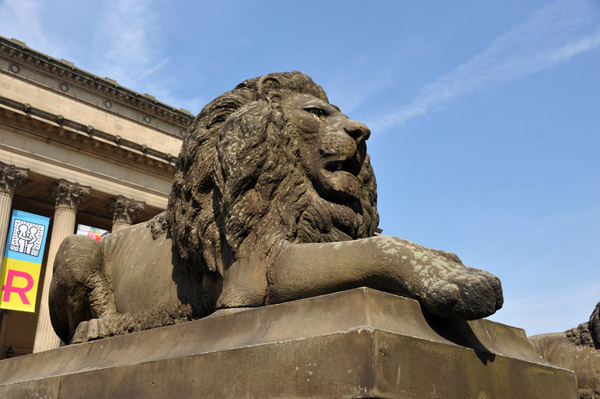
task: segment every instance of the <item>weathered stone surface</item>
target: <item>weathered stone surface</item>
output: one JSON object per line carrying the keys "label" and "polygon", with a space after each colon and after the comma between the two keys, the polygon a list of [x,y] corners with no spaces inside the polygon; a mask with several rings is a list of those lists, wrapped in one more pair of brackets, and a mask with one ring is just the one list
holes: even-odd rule
{"label": "weathered stone surface", "polygon": [[50,297],[52,321],[55,330],[64,342],[80,342],[207,316],[217,309],[262,306],[364,286],[417,298],[426,310],[438,316],[476,319],[490,315],[503,305],[501,281],[487,272],[467,267],[452,253],[426,248],[396,237],[374,236],[378,222],[376,206],[376,183],[365,144],[371,132],[364,124],[351,120],[327,100],[324,90],[307,76],[298,72],[272,74],[248,80],[208,104],[197,117],[182,146],[166,218],[166,233],[161,235],[144,224],[121,229],[96,243],[84,236],[65,239],[57,257]]}
{"label": "weathered stone surface", "polygon": [[0,398],[38,397],[43,398],[192,398],[398,398],[445,398],[576,399],[578,395],[574,373],[552,365],[538,356],[522,330],[485,320],[467,321],[437,318],[422,312],[417,301],[364,288],[253,309],[222,310],[204,319],[62,348],[46,352],[0,361]]}
{"label": "weathered stone surface", "polygon": [[530,338],[540,355],[552,363],[568,369],[574,370],[577,376],[581,399],[600,399],[600,303],[598,303],[591,315],[589,321],[563,333],[556,333],[536,335]]}

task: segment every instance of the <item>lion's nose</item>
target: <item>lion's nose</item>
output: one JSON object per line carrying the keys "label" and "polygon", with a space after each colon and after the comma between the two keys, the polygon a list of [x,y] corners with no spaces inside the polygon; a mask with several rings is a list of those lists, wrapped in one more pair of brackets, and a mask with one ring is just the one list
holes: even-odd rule
{"label": "lion's nose", "polygon": [[364,141],[365,141],[369,138],[371,133],[369,128],[361,122],[353,121],[349,121],[344,128],[347,134],[349,134],[359,144]]}

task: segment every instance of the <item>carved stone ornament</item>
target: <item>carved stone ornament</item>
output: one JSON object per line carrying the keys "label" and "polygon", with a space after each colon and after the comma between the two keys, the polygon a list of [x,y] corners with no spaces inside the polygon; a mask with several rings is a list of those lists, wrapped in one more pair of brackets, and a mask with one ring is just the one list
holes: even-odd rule
{"label": "carved stone ornament", "polygon": [[22,184],[27,178],[29,169],[23,168],[19,168],[14,165],[10,165],[2,162],[0,162],[0,193],[4,193],[12,197],[16,188]]}
{"label": "carved stone ornament", "polygon": [[55,207],[67,207],[76,210],[79,205],[81,204],[85,197],[89,194],[91,187],[81,185],[78,183],[73,183],[61,178],[59,181],[55,182],[49,191],[50,196],[55,200]]}
{"label": "carved stone ornament", "polygon": [[[499,279],[485,271],[466,267],[454,253],[427,248],[397,237],[377,236],[376,184],[366,144],[371,132],[366,125],[350,119],[329,102],[323,89],[304,74],[294,71],[248,79],[204,107],[184,140],[166,213],[157,217],[157,223],[142,223],[121,229],[98,242],[82,235],[65,238],[57,254],[49,300],[53,327],[63,342],[79,342],[172,324],[209,315],[218,309],[264,306],[363,286],[416,298],[426,312],[443,317],[478,319],[494,313],[504,303]],[[150,228],[166,217],[166,235]]]}
{"label": "carved stone ornament", "polygon": [[110,202],[106,205],[106,209],[109,214],[113,216],[113,223],[119,223],[132,224],[133,221],[144,208],[144,202],[138,201],[119,195],[115,198],[111,198]]}

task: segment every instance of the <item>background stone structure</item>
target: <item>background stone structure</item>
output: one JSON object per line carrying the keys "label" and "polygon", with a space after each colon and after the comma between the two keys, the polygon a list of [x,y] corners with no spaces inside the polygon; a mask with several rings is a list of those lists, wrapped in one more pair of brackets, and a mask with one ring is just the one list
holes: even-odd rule
{"label": "background stone structure", "polygon": [[42,296],[51,276],[47,267],[51,263],[59,243],[65,235],[74,233],[77,223],[112,231],[131,223],[147,220],[165,209],[173,175],[175,158],[179,151],[182,139],[193,119],[190,113],[159,102],[149,94],[140,94],[121,86],[110,78],[101,78],[78,68],[68,61],[55,59],[32,49],[17,40],[0,37],[0,240],[1,258],[12,208],[52,218],[40,283],[35,314],[0,310],[0,358],[31,353],[35,345],[36,351],[50,349],[60,344],[49,325],[47,305]]}
{"label": "background stone structure", "polygon": [[561,333],[553,333],[536,335],[530,338],[538,353],[546,360],[563,368],[574,370],[577,376],[581,399],[600,399],[600,301],[591,314],[588,322],[582,323],[576,327]]}

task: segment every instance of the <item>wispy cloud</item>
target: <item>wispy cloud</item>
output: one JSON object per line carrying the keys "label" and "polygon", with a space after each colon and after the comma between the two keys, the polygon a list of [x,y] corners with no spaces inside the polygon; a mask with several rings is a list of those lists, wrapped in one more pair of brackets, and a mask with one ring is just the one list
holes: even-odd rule
{"label": "wispy cloud", "polygon": [[132,0],[113,2],[111,6],[103,7],[95,28],[94,41],[99,48],[103,50],[97,57],[98,69],[108,76],[127,86],[134,86],[166,65],[169,61],[169,57],[161,57],[158,30],[158,18],[150,2],[143,2]]}
{"label": "wispy cloud", "polygon": [[[150,93],[160,101],[196,112],[205,104],[204,99],[197,96],[190,98],[178,96],[173,88],[177,83],[178,77],[169,71],[172,62],[171,49],[165,41],[165,21],[158,12],[153,0],[125,0],[113,1],[103,0],[81,7],[77,0],[64,0],[58,3],[44,2],[33,0],[0,0],[0,35],[16,38],[27,43],[29,47],[57,58],[65,58],[73,62],[79,67],[98,75],[116,80],[119,84],[142,93]],[[63,26],[65,19],[73,22],[67,27]]]}
{"label": "wispy cloud", "polygon": [[118,2],[102,2],[102,10],[95,28],[94,40],[100,51],[94,63],[94,69],[115,80],[120,84],[134,90],[144,93],[150,93],[161,101],[178,108],[184,108],[196,113],[204,104],[204,100],[199,97],[187,98],[178,96],[173,90],[172,86],[177,78],[169,69],[172,58],[168,53],[171,49],[164,40],[164,33],[165,25],[152,1],[122,0]]}
{"label": "wispy cloud", "polygon": [[4,1],[0,1],[0,34],[6,37],[13,38],[26,42],[28,46],[44,52],[48,54],[58,54],[63,52],[63,44],[57,41],[52,40],[43,27],[43,4],[34,0]]}
{"label": "wispy cloud", "polygon": [[488,48],[454,70],[422,88],[412,102],[399,108],[395,111],[378,117],[368,123],[374,132],[381,132],[403,125],[411,119],[425,115],[431,110],[457,98],[491,85],[521,78],[569,59],[575,56],[600,46],[600,12],[597,4],[590,0],[558,0],[542,7],[536,11],[523,23],[513,28],[493,41]]}

